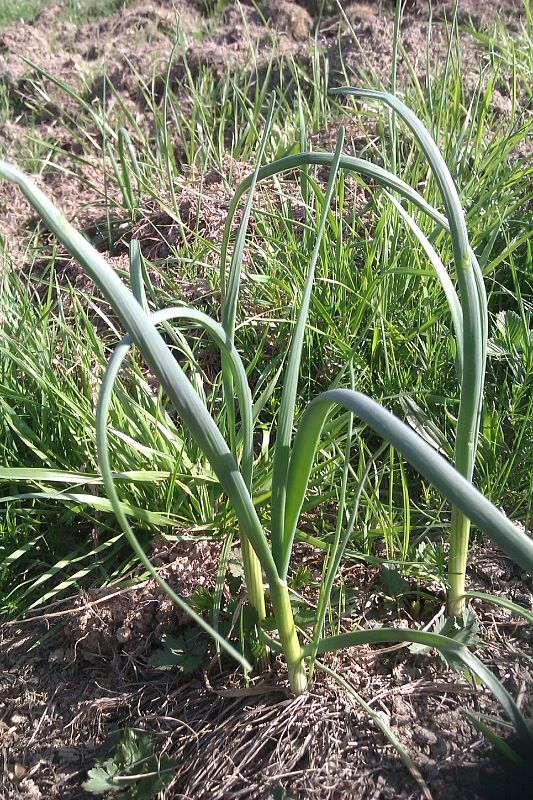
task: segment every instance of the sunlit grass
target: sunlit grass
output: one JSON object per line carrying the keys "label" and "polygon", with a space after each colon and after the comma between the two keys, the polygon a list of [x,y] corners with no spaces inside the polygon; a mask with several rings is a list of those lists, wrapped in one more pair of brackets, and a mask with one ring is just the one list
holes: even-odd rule
{"label": "sunlit grass", "polygon": [[[412,423],[424,426],[430,417],[437,429],[430,432],[444,452],[451,453],[457,399],[453,346],[445,302],[422,253],[412,248],[412,239],[384,197],[369,197],[365,214],[353,213],[349,182],[333,197],[333,216],[327,223],[311,306],[312,326],[306,327],[300,388],[302,401],[329,387],[332,372],[353,357],[360,387],[403,413],[407,407]],[[148,140],[118,96],[113,119],[96,100],[91,110],[80,102],[80,117],[64,119],[68,134],[78,138],[85,156],[102,165],[93,130],[103,133],[117,169],[107,160],[105,180],[113,187],[119,184],[121,201],[110,210],[114,218],[141,220],[150,214],[146,198],[160,205],[182,225],[183,237],[171,242],[164,262],[149,265],[159,273],[156,285],[148,288],[152,301],[164,306],[182,295],[182,281],[195,281],[199,275],[218,291],[217,245],[202,234],[202,175],[212,168],[220,172],[228,194],[234,179],[232,163],[224,161],[225,148],[231,144],[240,160],[252,159],[263,126],[268,79],[261,83],[253,73],[217,78],[206,72],[187,80],[193,111],[184,114],[169,82],[164,83],[164,96],[151,92],[149,78],[145,78],[147,104],[156,126],[155,140]],[[440,109],[445,156],[460,185],[472,245],[480,257],[489,292],[490,311],[515,310],[527,330],[530,238],[523,209],[530,191],[527,166],[509,155],[531,130],[519,115],[504,129],[490,111],[491,81],[464,106],[441,102],[440,97],[456,96],[462,80],[456,64],[444,82],[432,81],[433,106]],[[242,352],[256,353],[248,369],[256,401],[278,371],[293,326],[286,312],[295,302],[313,246],[309,222],[315,213],[316,195],[311,191],[302,208],[290,183],[279,185],[277,194],[260,188],[254,210],[255,235],[247,242],[248,279],[243,286],[243,298],[253,313],[238,317],[236,337]],[[476,481],[498,505],[526,520],[531,508],[531,474],[527,467],[531,420],[530,397],[531,355],[526,334],[523,346],[510,345],[507,354],[489,349],[488,373]],[[368,555],[385,553],[388,558],[415,558],[403,520],[407,495],[411,506],[411,525],[431,525],[438,539],[447,520],[437,497],[426,487],[419,487],[402,459],[385,454],[377,468],[373,492],[364,492],[360,506],[368,533],[360,542]],[[301,121],[310,132],[345,114],[325,91],[319,54],[307,79],[287,72],[287,96],[280,99],[267,149],[268,158],[283,156],[299,148]],[[309,532],[321,532],[330,512],[315,500],[321,491],[335,504],[344,443],[333,438],[326,467],[316,471],[318,492],[311,474]],[[197,226],[180,221],[179,204],[170,187],[174,171],[188,170],[192,163],[200,178]],[[44,327],[58,314],[67,330],[73,325],[78,339],[95,338],[88,316],[75,310],[86,301],[68,286],[59,293],[69,300],[64,310],[51,304],[48,318],[42,315],[33,324]],[[207,525],[217,496],[211,487],[198,502],[185,498],[174,504],[186,521]],[[426,180],[424,165],[400,136],[396,161],[402,177],[414,186]],[[388,165],[388,132],[379,109],[367,108],[364,113],[375,117],[378,134],[367,147]],[[165,111],[184,143],[183,164],[168,159],[169,139],[165,132]],[[264,436],[272,440],[279,401],[275,390],[266,402],[261,423]],[[95,443],[87,430],[79,440],[80,463],[91,464]],[[135,173],[129,148],[121,149],[117,121],[127,129],[138,161]],[[65,170],[79,158],[54,147],[51,152]],[[423,118],[432,112],[422,105],[417,88],[406,92]],[[20,284],[5,299],[5,315],[26,289]],[[269,457],[257,467],[257,486],[261,495]],[[36,515],[38,529],[45,531],[54,512],[49,506],[44,517]],[[438,234],[435,242],[445,260],[449,254],[447,242]],[[115,192],[109,192],[100,199],[103,213]],[[426,197],[436,199],[430,181]],[[129,174],[130,192],[122,179]],[[196,346],[206,348],[201,334]],[[145,501],[153,489],[143,488]]]}
{"label": "sunlit grass", "polygon": [[[59,0],[59,13],[62,18],[76,24],[81,24],[111,14],[118,9],[131,4],[132,0]],[[29,23],[44,9],[52,4],[52,0],[0,0],[0,30],[8,25],[19,22]]]}

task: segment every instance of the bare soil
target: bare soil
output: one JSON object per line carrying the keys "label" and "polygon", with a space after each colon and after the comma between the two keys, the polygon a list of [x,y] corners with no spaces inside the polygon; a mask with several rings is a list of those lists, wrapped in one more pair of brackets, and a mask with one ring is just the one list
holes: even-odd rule
{"label": "bare soil", "polygon": [[[187,622],[151,581],[120,591],[90,590],[32,618],[3,625],[0,661],[0,727],[2,731],[3,770],[0,797],[27,800],[89,797],[80,787],[110,731],[130,726],[154,733],[158,752],[173,757],[178,764],[174,780],[164,793],[164,798],[267,798],[275,787],[283,786],[294,798],[439,798],[480,800],[503,797],[506,790],[517,800],[529,798],[529,775],[510,770],[493,755],[486,740],[472,728],[461,709],[501,716],[493,696],[449,668],[435,655],[414,655],[404,646],[377,648],[361,647],[333,657],[326,662],[352,684],[394,730],[421,770],[418,783],[355,699],[332,678],[319,672],[312,688],[304,697],[290,698],[283,666],[275,661],[271,671],[245,685],[239,673],[229,673],[214,659],[192,676],[157,671],[150,666],[150,656],[160,644],[162,633],[178,633]],[[477,607],[483,640],[480,656],[517,699],[525,716],[532,716],[533,692],[531,627],[500,608]],[[213,589],[217,568],[218,548],[207,542],[169,544],[159,541],[153,559],[172,586],[187,598],[200,584]],[[474,553],[470,584],[480,590],[508,596],[529,608],[533,607],[532,583],[507,559],[486,548]],[[370,627],[392,613],[379,607],[378,573],[355,564],[345,575],[346,584],[360,590],[357,623]],[[405,611],[398,612],[386,624],[408,625]]]}
{"label": "bare soil", "polygon": [[[448,669],[437,657],[413,655],[405,646],[378,652],[364,647],[327,661],[366,698],[395,731],[421,769],[418,783],[352,696],[331,678],[319,673],[311,692],[300,698],[289,697],[283,668],[276,661],[270,674],[254,677],[250,686],[213,660],[192,678],[153,670],[149,660],[163,633],[179,632],[187,622],[150,581],[112,595],[92,588],[28,620],[6,623],[1,628],[0,672],[1,798],[8,800],[72,799],[90,797],[80,787],[102,744],[112,729],[133,726],[155,733],[159,751],[178,759],[176,774],[164,798],[264,798],[281,785],[295,798],[447,798],[530,798],[530,777],[501,765],[461,711],[464,707],[499,716],[499,710],[489,693]],[[62,21],[59,7],[50,6],[30,24],[14,26],[0,33],[0,73],[19,105],[19,115],[0,130],[0,154],[17,159],[31,119],[32,132],[76,153],[76,145],[61,123],[77,106],[52,81],[36,77],[23,55],[79,90],[88,103],[100,96],[107,75],[143,130],[151,131],[141,81],[152,81],[156,91],[164,80],[175,39],[176,17],[184,45],[174,53],[172,79],[178,90],[183,80],[184,58],[192,71],[207,63],[219,75],[231,67],[262,69],[276,51],[306,63],[318,3],[269,0],[261,5],[269,29],[252,3],[230,3],[215,26],[193,0],[145,0],[104,19],[78,27]],[[384,81],[389,77],[391,57],[392,3],[375,2],[350,4],[345,9],[352,33],[336,10],[329,11],[321,26],[320,41],[335,76],[340,46],[350,71],[359,76],[367,58]],[[533,692],[531,628],[503,609],[477,606],[485,645],[480,655],[532,717]],[[101,166],[89,160],[83,167],[70,165],[68,175],[51,169],[36,177],[40,184],[75,222],[95,234],[105,203]],[[197,542],[191,547],[155,542],[155,556],[165,577],[186,598],[201,584],[214,587],[218,551],[212,544]],[[533,609],[532,582],[505,558],[486,548],[473,556],[470,585],[509,597]],[[14,187],[0,185],[0,233],[7,238],[12,256],[25,259],[20,232],[32,233],[36,220]],[[425,77],[428,43],[427,4],[421,0],[409,0],[404,16],[402,40],[420,81]],[[135,231],[149,258],[164,258],[178,235],[171,219],[155,207]],[[463,0],[460,19],[482,29],[503,13],[511,28],[519,23],[520,0]],[[219,240],[228,197],[216,175],[204,185],[205,237]],[[377,605],[376,574],[354,566],[349,579],[363,593],[356,622],[373,625],[385,611]],[[477,81],[480,50],[469,33],[461,33],[463,68]],[[195,216],[197,200],[192,170],[179,188],[181,212]],[[434,69],[448,42],[444,25],[432,27],[430,68]],[[450,5],[438,0],[432,4],[434,21],[450,16]],[[510,101],[503,84],[495,99],[502,114],[508,113]],[[80,285],[85,278],[70,262],[64,277]],[[195,298],[208,292],[208,286],[184,286]],[[325,146],[334,134],[323,130],[315,141]],[[408,624],[404,611],[393,618],[394,624]],[[358,130],[348,130],[356,142]]]}

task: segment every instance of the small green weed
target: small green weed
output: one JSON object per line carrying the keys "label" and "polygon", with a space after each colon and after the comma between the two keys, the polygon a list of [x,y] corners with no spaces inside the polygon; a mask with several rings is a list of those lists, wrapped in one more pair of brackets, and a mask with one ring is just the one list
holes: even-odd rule
{"label": "small green weed", "polygon": [[110,738],[93,768],[88,773],[88,779],[83,784],[83,789],[94,795],[111,793],[119,800],[150,800],[163,790],[173,777],[175,763],[167,756],[155,757],[154,752],[155,737],[146,732],[127,727],[123,732],[118,732]]}
{"label": "small green weed", "polygon": [[207,651],[207,641],[202,637],[198,628],[187,628],[180,636],[175,637],[165,633],[162,637],[162,649],[156,651],[152,656],[151,663],[155,668],[164,670],[174,668],[186,674],[194,673],[200,667]]}

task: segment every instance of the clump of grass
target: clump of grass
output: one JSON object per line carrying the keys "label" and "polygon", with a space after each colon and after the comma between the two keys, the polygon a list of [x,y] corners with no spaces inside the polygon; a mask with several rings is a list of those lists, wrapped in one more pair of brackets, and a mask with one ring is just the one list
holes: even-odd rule
{"label": "clump of grass", "polygon": [[[487,310],[482,276],[468,241],[464,217],[451,176],[430,135],[413,113],[392,95],[351,89],[342,91],[385,102],[410,128],[426,156],[444,203],[444,216],[412,188],[386,169],[343,154],[344,132],[341,127],[335,153],[301,152],[261,166],[273,118],[274,100],[270,106],[254,172],[239,187],[230,206],[223,245],[220,278],[222,293],[221,324],[203,312],[184,306],[151,312],[145,296],[138,250],[133,246],[131,257],[132,293],[99,253],[69,224],[42,192],[16,168],[0,162],[0,175],[17,183],[44,221],[93,279],[128,332],[115,351],[104,376],[96,418],[98,457],[106,494],[126,536],[143,565],[165,591],[246,668],[250,667],[244,656],[171,590],[154,568],[129,523],[127,511],[119,497],[109,455],[107,418],[113,390],[123,360],[134,343],[160,382],[190,435],[207,459],[233,508],[239,525],[247,593],[257,613],[257,634],[268,649],[284,654],[293,693],[305,692],[319,655],[366,642],[408,641],[435,648],[460,662],[490,687],[524,738],[530,738],[529,727],[507,691],[461,640],[428,631],[385,628],[324,636],[325,619],[333,583],[356,523],[360,500],[373,460],[360,471],[348,524],[343,523],[353,438],[353,417],[358,418],[403,457],[452,503],[449,567],[449,613],[459,615],[465,596],[464,582],[470,519],[528,572],[533,569],[533,543],[471,485],[478,433],[486,353]],[[456,367],[461,389],[454,461],[455,469],[427,442],[378,403],[355,389],[353,358],[331,381],[330,388],[311,401],[302,413],[294,436],[295,408],[298,403],[298,378],[316,273],[331,212],[331,202],[343,171],[362,174],[427,214],[438,229],[450,230],[459,294],[432,245],[408,211],[394,200],[394,206],[423,246],[444,289],[455,334]],[[260,519],[253,497],[254,446],[253,425],[272,392],[272,387],[253,405],[246,371],[234,342],[245,238],[256,185],[263,179],[300,168],[304,193],[312,189],[317,199],[318,216],[314,245],[287,352],[281,400],[277,414],[274,456],[270,466],[271,504],[270,533]],[[340,427],[347,425],[339,515],[315,619],[306,644],[296,626],[287,579],[297,527],[313,465],[325,427],[332,420]],[[173,320],[183,320],[206,331],[221,351],[224,392],[224,413],[217,423],[156,328]],[[232,221],[244,192],[249,192],[228,272],[226,264]],[[310,177],[309,165],[329,167],[328,185],[323,192]],[[331,416],[337,409],[343,410],[340,419]],[[267,584],[267,598],[264,593],[263,573]]]}
{"label": "clump of grass", "polygon": [[[65,19],[76,24],[81,24],[111,14],[120,8],[128,5],[128,0],[63,0],[61,10]],[[52,4],[52,0],[18,0],[14,2],[7,0],[0,0],[0,29],[10,24],[22,21],[31,22],[43,9]]]}

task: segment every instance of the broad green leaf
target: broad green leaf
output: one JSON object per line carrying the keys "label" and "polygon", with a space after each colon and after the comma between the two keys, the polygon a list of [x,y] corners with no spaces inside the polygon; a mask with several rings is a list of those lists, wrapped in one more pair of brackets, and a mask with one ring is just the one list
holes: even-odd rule
{"label": "broad green leaf", "polygon": [[108,792],[117,792],[123,790],[123,785],[113,780],[113,779],[104,767],[95,767],[88,771],[88,779],[82,783],[82,788],[86,791],[92,794],[102,794]]}
{"label": "broad green leaf", "polygon": [[381,566],[380,575],[381,584],[386,595],[391,598],[398,598],[405,592],[408,587],[408,583],[402,575],[398,568],[393,565],[387,564],[386,563]]}
{"label": "broad green leaf", "polygon": [[181,636],[177,637],[166,634],[162,637],[163,649],[158,650],[152,655],[151,665],[159,669],[169,669],[173,667],[177,667],[186,674],[194,673],[201,665],[207,651],[207,643],[205,639],[199,637],[198,630],[193,628],[185,631]]}

